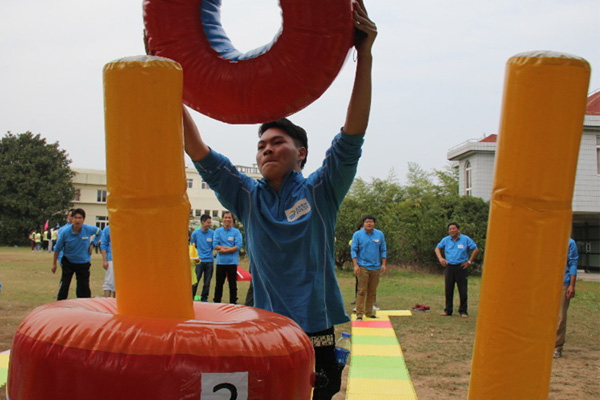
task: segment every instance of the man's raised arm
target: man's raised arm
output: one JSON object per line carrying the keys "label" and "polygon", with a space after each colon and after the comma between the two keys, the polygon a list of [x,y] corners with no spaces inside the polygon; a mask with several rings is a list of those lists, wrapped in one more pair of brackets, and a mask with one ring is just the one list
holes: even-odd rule
{"label": "man's raised arm", "polygon": [[185,151],[193,161],[199,161],[205,158],[210,153],[210,149],[203,141],[196,125],[193,120],[189,112],[185,106],[183,106],[183,123],[184,143]]}
{"label": "man's raised arm", "polygon": [[355,41],[355,46],[357,54],[357,63],[354,84],[350,100],[343,130],[348,134],[354,135],[359,134],[364,134],[367,128],[371,105],[372,77],[372,55],[371,50],[375,39],[377,35],[377,27],[369,18],[364,5],[363,0],[359,0],[354,3],[354,25],[356,30]]}

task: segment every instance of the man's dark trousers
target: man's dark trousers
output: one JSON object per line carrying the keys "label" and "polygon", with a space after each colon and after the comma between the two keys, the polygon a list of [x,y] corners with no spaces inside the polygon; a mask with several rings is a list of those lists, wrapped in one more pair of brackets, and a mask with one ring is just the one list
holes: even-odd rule
{"label": "man's dark trousers", "polygon": [[63,300],[68,298],[69,289],[73,274],[76,274],[76,294],[77,298],[87,298],[91,297],[91,290],[89,284],[91,262],[78,264],[69,262],[67,258],[64,255],[61,261],[62,274],[57,296],[57,300]]}
{"label": "man's dark trousers", "polygon": [[216,273],[216,282],[214,300],[215,303],[220,303],[222,298],[223,291],[223,287],[226,277],[229,283],[230,303],[233,304],[237,304],[237,265],[232,264],[232,265],[217,264]]}
{"label": "man's dark trousers", "polygon": [[195,272],[197,280],[197,283],[194,284],[192,289],[194,297],[196,295],[197,289],[200,283],[201,277],[204,276],[203,280],[203,284],[201,294],[201,301],[207,302],[208,298],[210,285],[213,273],[213,262],[201,262],[195,265]]}
{"label": "man's dark trousers", "polygon": [[459,293],[460,305],[458,310],[460,314],[468,314],[468,307],[467,303],[468,297],[468,269],[463,269],[460,264],[448,264],[445,269],[445,293],[446,301],[444,312],[450,316],[453,312],[454,285],[456,284]]}

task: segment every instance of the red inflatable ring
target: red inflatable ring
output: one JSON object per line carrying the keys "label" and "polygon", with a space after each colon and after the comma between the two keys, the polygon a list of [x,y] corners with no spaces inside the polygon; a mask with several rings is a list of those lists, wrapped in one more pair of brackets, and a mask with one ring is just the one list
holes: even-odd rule
{"label": "red inflatable ring", "polygon": [[158,399],[162,400],[214,398],[214,393],[222,390],[224,394],[237,393],[237,399],[310,399],[314,377],[314,351],[310,340],[298,325],[286,317],[263,310],[226,304],[194,303],[196,319],[192,320],[116,316],[116,303],[113,298],[65,300],[41,306],[28,315],[17,330],[11,351],[8,379],[8,399],[53,400],[76,399],[96,400],[117,399]]}
{"label": "red inflatable ring", "polygon": [[209,117],[233,124],[266,122],[284,117],[303,109],[323,94],[337,75],[352,45],[354,32],[351,0],[279,0],[282,11],[283,28],[271,43],[247,53],[239,53],[228,39],[220,23],[220,0],[144,0],[144,20],[148,38],[148,47],[153,54],[173,59],[182,65],[184,73],[184,103]]}

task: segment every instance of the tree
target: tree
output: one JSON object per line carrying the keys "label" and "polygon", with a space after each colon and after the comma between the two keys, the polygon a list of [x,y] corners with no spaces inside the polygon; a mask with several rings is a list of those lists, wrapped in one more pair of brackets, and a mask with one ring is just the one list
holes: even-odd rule
{"label": "tree", "polygon": [[58,142],[51,144],[47,144],[45,139],[38,134],[34,135],[30,132],[15,135],[9,132],[0,140],[0,244],[9,245],[26,244],[29,232],[34,229],[42,229],[45,221],[49,220],[51,225],[64,220],[64,215],[70,206],[75,194],[75,190],[72,184],[74,173],[69,166],[71,162],[65,150],[60,149]]}

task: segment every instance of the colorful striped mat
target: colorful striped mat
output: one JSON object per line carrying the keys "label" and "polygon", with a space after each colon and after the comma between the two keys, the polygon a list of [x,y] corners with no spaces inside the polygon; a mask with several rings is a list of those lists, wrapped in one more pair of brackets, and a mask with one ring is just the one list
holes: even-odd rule
{"label": "colorful striped mat", "polygon": [[0,386],[6,385],[8,372],[9,354],[9,350],[5,351],[0,353]]}
{"label": "colorful striped mat", "polygon": [[356,316],[352,315],[352,346],[346,394],[346,400],[416,400],[417,396],[411,381],[398,340],[389,318],[391,316],[411,316],[412,312],[405,310],[395,311],[378,311],[376,319],[366,318],[362,321],[356,321]]}

